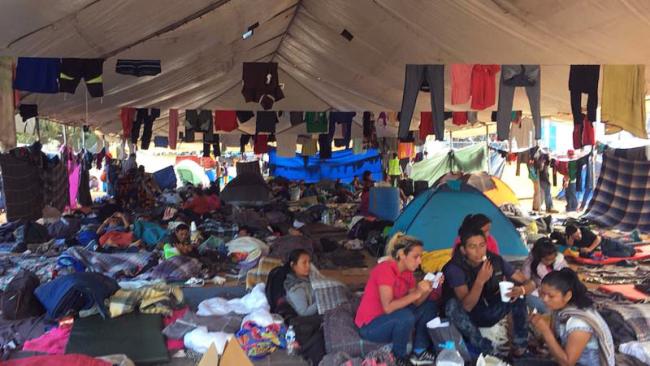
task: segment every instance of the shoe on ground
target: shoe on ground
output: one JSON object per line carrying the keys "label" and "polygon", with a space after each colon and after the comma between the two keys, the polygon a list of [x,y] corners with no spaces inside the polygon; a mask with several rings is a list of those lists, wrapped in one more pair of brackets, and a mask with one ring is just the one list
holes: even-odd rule
{"label": "shoe on ground", "polygon": [[416,365],[432,365],[437,357],[432,353],[426,350],[424,351],[418,355],[417,356],[414,352],[411,356],[410,360],[411,364]]}
{"label": "shoe on ground", "polygon": [[559,213],[559,211],[554,209],[547,209],[546,212],[551,214],[555,214]]}

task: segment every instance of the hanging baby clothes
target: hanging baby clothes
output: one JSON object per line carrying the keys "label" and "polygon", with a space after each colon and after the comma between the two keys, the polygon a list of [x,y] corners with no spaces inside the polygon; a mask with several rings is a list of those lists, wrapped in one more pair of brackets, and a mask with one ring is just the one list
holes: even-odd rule
{"label": "hanging baby clothes", "polygon": [[175,150],[177,145],[178,127],[178,109],[169,109],[169,124],[168,131],[169,149]]}
{"label": "hanging baby clothes", "polygon": [[255,115],[255,113],[251,111],[243,111],[237,110],[239,111],[236,111],[237,120],[239,121],[239,124],[243,124],[247,122],[252,119]]}
{"label": "hanging baby clothes", "polygon": [[242,94],[247,103],[251,102],[260,103],[264,110],[268,110],[272,108],[274,103],[284,98],[284,95],[278,79],[278,64],[274,62],[244,62],[242,79],[244,84],[242,90]]}
{"label": "hanging baby clothes", "polygon": [[296,145],[297,135],[293,134],[283,133],[285,134],[280,134],[276,135],[277,145],[276,151],[278,156],[283,157],[294,158],[295,156]]}
{"label": "hanging baby clothes", "polygon": [[101,97],[104,95],[103,90],[103,79],[102,79],[104,59],[96,58],[97,59],[73,58],[61,58],[59,81],[59,91],[74,94],[78,85],[83,77],[89,95],[93,97]]}
{"label": "hanging baby clothes", "polygon": [[13,85],[16,90],[37,93],[59,93],[59,78],[61,63],[61,58],[24,57],[19,57],[16,68],[16,77]]}
{"label": "hanging baby clothes", "polygon": [[452,105],[464,104],[470,101],[471,91],[472,70],[474,65],[470,64],[450,64],[451,88],[451,101]]}
{"label": "hanging baby clothes", "polygon": [[507,140],[510,128],[511,116],[515,90],[518,87],[525,87],[526,93],[528,97],[531,112],[535,127],[535,139],[541,139],[541,111],[540,107],[541,89],[541,73],[539,65],[501,65],[501,71],[497,117],[497,138],[500,140]]}
{"label": "hanging baby clothes", "polygon": [[38,106],[35,104],[21,104],[19,107],[19,113],[21,117],[23,122],[25,122],[29,119],[31,118],[38,117]]}
{"label": "hanging baby clothes", "polygon": [[122,137],[126,139],[131,137],[131,133],[133,126],[133,122],[135,118],[135,108],[123,107],[121,109],[120,118],[122,123],[123,133]]}
{"label": "hanging baby clothes", "polygon": [[524,149],[532,147],[534,144],[534,124],[532,118],[520,118],[520,119],[512,121],[510,129],[510,137],[512,142],[511,147],[515,144],[517,149]]}
{"label": "hanging baby clothes", "polygon": [[601,119],[606,125],[606,133],[609,134],[618,132],[624,130],[640,138],[647,139],[648,135],[646,130],[645,91],[645,65],[603,65],[603,72],[601,114]]}
{"label": "hanging baby clothes", "polygon": [[402,139],[406,138],[408,134],[418,94],[421,88],[425,87],[430,90],[431,108],[433,114],[434,126],[434,132],[437,140],[444,140],[444,65],[422,65],[406,64],[404,88],[399,125],[398,136]]}

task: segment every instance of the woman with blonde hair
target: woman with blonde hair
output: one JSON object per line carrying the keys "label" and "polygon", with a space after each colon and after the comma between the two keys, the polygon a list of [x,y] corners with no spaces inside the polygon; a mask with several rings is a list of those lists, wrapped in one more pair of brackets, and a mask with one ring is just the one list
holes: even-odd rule
{"label": "woman with blonde hair", "polygon": [[[433,363],[435,356],[429,350],[431,346],[425,323],[437,316],[438,306],[434,300],[440,297],[439,285],[432,297],[432,282],[424,280],[416,283],[414,272],[420,265],[423,252],[423,243],[415,238],[397,232],[386,246],[386,252],[391,258],[380,263],[371,271],[355,320],[362,338],[375,342],[392,343],[392,351],[396,359],[396,365],[420,365]],[[414,332],[413,350],[410,360],[407,354],[407,344]]]}

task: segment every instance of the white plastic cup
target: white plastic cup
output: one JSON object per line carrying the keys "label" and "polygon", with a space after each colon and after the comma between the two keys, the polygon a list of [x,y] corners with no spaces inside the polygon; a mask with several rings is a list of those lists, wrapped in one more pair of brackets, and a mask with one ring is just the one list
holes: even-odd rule
{"label": "white plastic cup", "polygon": [[512,300],[511,299],[508,295],[513,288],[514,287],[514,283],[509,281],[500,281],[499,284],[500,293],[502,302],[509,302]]}

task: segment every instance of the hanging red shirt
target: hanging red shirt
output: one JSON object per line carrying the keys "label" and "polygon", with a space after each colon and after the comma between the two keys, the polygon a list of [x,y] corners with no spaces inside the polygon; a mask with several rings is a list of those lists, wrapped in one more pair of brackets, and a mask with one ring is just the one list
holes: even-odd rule
{"label": "hanging red shirt", "polygon": [[238,126],[237,120],[236,111],[232,110],[228,111],[224,110],[216,110],[214,113],[214,119],[215,129],[218,131],[222,131],[229,132],[235,130]]}
{"label": "hanging red shirt", "polygon": [[426,112],[421,112],[421,116],[419,128],[419,136],[421,140],[426,140],[426,137],[434,133],[433,126],[433,121],[432,112]]}
{"label": "hanging red shirt", "polygon": [[471,103],[471,108],[477,110],[483,110],[494,105],[496,98],[496,75],[500,70],[500,65],[482,65],[476,64],[473,68],[472,72],[471,89],[472,98]]}
{"label": "hanging red shirt", "polygon": [[468,120],[468,116],[467,112],[452,112],[452,123],[455,125],[463,125],[467,124]]}
{"label": "hanging red shirt", "polygon": [[261,135],[256,135],[254,138],[254,153],[256,154],[260,154],[267,153],[268,151],[268,136],[270,135],[263,135],[259,134]]}

